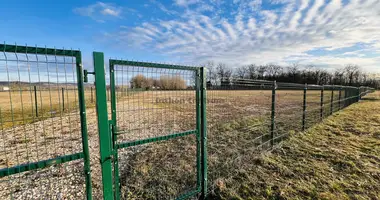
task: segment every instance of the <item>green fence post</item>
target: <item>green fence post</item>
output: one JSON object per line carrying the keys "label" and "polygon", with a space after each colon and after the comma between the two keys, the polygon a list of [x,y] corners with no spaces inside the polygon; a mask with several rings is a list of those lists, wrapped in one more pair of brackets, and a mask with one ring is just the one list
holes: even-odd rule
{"label": "green fence post", "polygon": [[274,139],[275,123],[275,109],[276,103],[275,105],[276,101],[276,88],[277,86],[276,81],[273,81],[272,92],[272,96],[271,119],[271,133],[270,131],[271,137],[271,145],[273,148],[274,144]]}
{"label": "green fence post", "polygon": [[360,87],[357,87],[357,102],[359,102],[361,98],[361,96],[359,95],[361,95],[360,91]]}
{"label": "green fence post", "polygon": [[97,110],[98,126],[99,139],[100,153],[100,161],[102,173],[103,197],[104,200],[114,200],[113,185],[112,159],[111,136],[109,132],[109,127],[107,107],[107,96],[105,76],[104,61],[104,54],[101,52],[93,52],[93,57],[95,73],[96,101]]}
{"label": "green fence post", "polygon": [[64,95],[65,97],[64,92],[64,88],[61,88],[62,92],[62,110],[64,113],[65,107],[65,102]]}
{"label": "green fence post", "polygon": [[37,93],[37,87],[38,86],[34,85],[34,95],[35,105],[35,109],[36,117],[38,117],[38,108]]}
{"label": "green fence post", "polygon": [[334,114],[333,113],[333,109],[334,95],[334,86],[333,84],[331,92],[330,107],[330,115]]}
{"label": "green fence post", "polygon": [[341,110],[341,92],[342,88],[340,85],[339,90],[339,99],[338,103],[339,109],[337,110]]}
{"label": "green fence post", "polygon": [[307,88],[308,88],[307,84],[305,84],[303,92],[304,92],[303,95],[303,109],[302,124],[302,131],[306,130],[305,129],[306,121],[306,104]]}
{"label": "green fence post", "polygon": [[201,199],[205,199],[207,195],[207,183],[208,179],[207,175],[208,173],[207,152],[207,127],[206,106],[206,102],[207,98],[206,93],[207,88],[205,87],[207,86],[206,81],[206,72],[204,67],[201,67],[200,70],[201,94],[200,92],[201,100],[201,153],[202,157],[201,161],[202,165],[201,168],[202,173],[201,194]]}
{"label": "green fence post", "polygon": [[196,157],[197,177],[197,189],[201,194],[200,198],[202,199],[203,192],[202,181],[202,166],[201,143],[201,131],[202,127],[201,117],[202,119],[201,112],[201,85],[200,76],[201,70],[199,69],[194,72],[195,74],[196,72],[195,81],[196,102],[196,126],[198,133],[197,131],[196,138]]}
{"label": "green fence post", "polygon": [[347,107],[348,106],[349,98],[348,100],[349,96],[349,88],[348,90],[347,86],[345,86],[345,103],[344,107]]}
{"label": "green fence post", "polygon": [[113,163],[114,171],[115,199],[117,200],[120,199],[120,185],[119,176],[118,155],[118,150],[116,146],[117,142],[117,126],[116,105],[116,91],[115,80],[114,65],[111,61],[109,64],[110,70],[110,91],[112,118],[111,122],[112,132],[112,139],[113,151],[114,159]]}
{"label": "green fence post", "polygon": [[82,65],[81,52],[77,52],[75,58],[76,56],[77,83],[78,81],[78,95],[80,114],[81,127],[82,141],[82,145],[84,157],[84,168],[86,187],[86,199],[88,200],[92,200],[92,186],[91,179],[90,158],[89,152],[88,137],[87,131],[86,110],[86,105],[84,92],[83,71]]}
{"label": "green fence post", "polygon": [[322,85],[321,93],[320,108],[320,118],[321,122],[323,120],[324,108],[324,86]]}

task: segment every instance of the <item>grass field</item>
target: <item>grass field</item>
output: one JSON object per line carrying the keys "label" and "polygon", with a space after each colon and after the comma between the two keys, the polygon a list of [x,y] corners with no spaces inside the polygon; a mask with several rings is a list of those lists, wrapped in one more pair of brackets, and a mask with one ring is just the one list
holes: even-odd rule
{"label": "grass field", "polygon": [[246,155],[241,154],[242,158],[247,161],[245,166],[235,169],[235,176],[225,179],[220,179],[210,199],[380,199],[380,193],[380,97],[380,93],[377,92],[366,97],[363,101],[335,114],[309,130],[305,133],[298,133],[290,136],[281,146],[270,153],[260,155],[253,159],[250,154]]}
{"label": "grass field", "polygon": [[[0,104],[2,110],[0,163],[2,168],[74,153],[81,151],[80,121],[78,112],[76,92],[66,91],[67,110],[62,110],[61,91],[39,92],[38,101],[41,106],[41,117],[37,118],[34,116],[34,94],[23,92],[0,93],[1,97]],[[211,192],[216,191],[220,182],[236,175],[237,170],[249,162],[244,155],[258,154],[256,147],[266,140],[264,135],[269,135],[271,102],[271,90],[209,90],[207,94],[209,101],[207,105],[209,164],[209,187]],[[119,159],[122,193],[124,198],[142,198],[146,199],[176,197],[194,188],[196,181],[196,141],[194,135],[163,142],[153,143],[119,150]],[[195,129],[196,121],[195,92],[190,90],[176,91],[164,91],[153,90],[123,93],[117,92],[117,107],[118,143],[126,142]],[[57,199],[57,194],[66,199],[74,199],[83,198],[83,190],[78,192],[79,188],[83,188],[84,179],[83,175],[82,162],[72,162],[63,165],[55,166],[42,170],[23,173],[2,179],[0,183],[1,199],[8,199],[12,194],[14,198],[26,198],[37,199],[41,197]],[[277,94],[276,135],[294,133],[300,130],[302,123],[302,105],[303,91],[279,90]],[[95,198],[101,196],[99,157],[99,146],[95,105],[89,102],[91,93],[86,91],[87,121]],[[308,127],[320,120],[318,112],[320,100],[320,91],[308,91]],[[324,111],[329,113],[331,92],[326,92]],[[337,99],[338,95],[334,95],[334,110],[338,109]],[[47,189],[54,192],[48,194],[41,192]],[[12,102],[13,116],[10,107],[10,102]]]}
{"label": "grass field", "polygon": [[[62,92],[62,88],[51,88],[38,89],[35,94],[33,87],[26,89],[20,90],[4,91],[0,92],[0,116],[3,128],[6,128],[19,125],[26,124],[61,115],[68,112],[78,110],[78,90],[73,87],[67,88],[69,87],[63,88],[63,94]],[[89,88],[85,90],[86,106],[90,108],[95,106],[95,90],[92,94]]]}

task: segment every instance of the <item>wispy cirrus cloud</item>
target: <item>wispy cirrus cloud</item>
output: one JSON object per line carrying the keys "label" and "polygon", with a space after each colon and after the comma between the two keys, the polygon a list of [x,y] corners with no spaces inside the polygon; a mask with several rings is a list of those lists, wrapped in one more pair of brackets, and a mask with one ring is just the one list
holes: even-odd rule
{"label": "wispy cirrus cloud", "polygon": [[89,17],[99,22],[103,22],[107,19],[117,17],[115,18],[120,18],[122,14],[123,9],[122,7],[107,3],[99,2],[83,7],[74,8],[73,11],[75,13],[84,16]]}
{"label": "wispy cirrus cloud", "polygon": [[[252,63],[259,64],[273,63],[284,64],[295,62],[306,64],[312,63],[324,67],[335,68],[351,63],[361,65],[369,71],[380,71],[380,67],[377,66],[380,61],[380,20],[380,0],[351,1],[331,0],[273,0],[265,3],[260,0],[239,0],[229,1],[211,0],[199,2],[195,1],[175,0],[175,5],[182,5],[182,13],[169,20],[149,21],[123,31],[108,33],[120,43],[170,56],[180,61],[192,63],[200,63],[210,60],[226,63],[235,66]],[[349,53],[359,49],[345,49],[343,48],[354,47],[359,43],[368,44],[359,48],[376,53]],[[322,49],[326,54],[319,55],[312,52],[316,49]],[[208,5],[213,11],[199,9],[198,7]],[[338,49],[344,49],[339,55],[330,52]]]}
{"label": "wispy cirrus cloud", "polygon": [[201,1],[199,0],[174,0],[174,3],[179,6],[185,6],[185,7],[190,5],[195,4]]}

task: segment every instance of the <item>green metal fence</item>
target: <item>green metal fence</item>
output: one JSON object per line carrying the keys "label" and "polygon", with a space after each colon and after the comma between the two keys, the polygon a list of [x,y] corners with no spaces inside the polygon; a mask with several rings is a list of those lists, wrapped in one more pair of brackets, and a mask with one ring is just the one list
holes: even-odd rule
{"label": "green metal fence", "polygon": [[[0,199],[11,199],[164,199],[213,198],[225,186],[233,187],[233,183],[244,177],[244,173],[255,167],[255,157],[264,151],[270,150],[291,134],[306,130],[330,115],[356,102],[373,90],[372,88],[329,85],[324,86],[231,78],[207,79],[205,68],[110,59],[106,70],[103,52],[93,52],[94,72],[82,71],[81,51],[9,45],[0,45],[2,52],[0,59],[0,112],[1,141],[0,168]],[[95,75],[95,85],[87,83],[89,75]]]}
{"label": "green metal fence", "polygon": [[[205,196],[207,165],[206,161],[205,104],[205,94],[204,69],[184,66],[148,63],[109,59],[109,82],[111,102],[107,107],[106,90],[107,86],[104,68],[104,55],[100,53],[94,53],[94,59],[98,117],[103,183],[103,189],[104,199],[127,199],[132,198],[157,199],[165,199],[170,198],[183,199],[199,195]],[[168,178],[182,170],[187,170],[186,179],[181,176]],[[151,160],[145,160],[146,156],[141,152],[150,152],[157,155]],[[180,155],[190,156],[191,158],[184,161]],[[108,121],[108,107],[110,107],[111,119]],[[167,159],[160,157],[169,155],[174,158]],[[157,148],[162,151],[154,152]],[[159,186],[166,185],[165,189]],[[173,154],[173,151],[180,151]]]}
{"label": "green metal fence", "polygon": [[1,144],[0,165],[0,199],[92,199],[90,166],[86,120],[86,107],[84,99],[84,85],[82,79],[81,51],[13,45],[0,45],[1,54],[0,59],[0,80],[3,90],[0,94],[1,103],[0,112]]}

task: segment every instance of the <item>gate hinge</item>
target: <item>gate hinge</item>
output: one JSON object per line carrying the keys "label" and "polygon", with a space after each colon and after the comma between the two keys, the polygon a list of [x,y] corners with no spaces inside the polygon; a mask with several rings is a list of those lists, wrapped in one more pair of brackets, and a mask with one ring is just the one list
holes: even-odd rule
{"label": "gate hinge", "polygon": [[95,74],[95,72],[88,72],[88,70],[84,70],[84,82],[87,83],[88,81],[88,74],[96,75]]}
{"label": "gate hinge", "polygon": [[105,163],[106,161],[111,160],[111,162],[114,162],[114,157],[111,155],[107,157],[105,157],[103,161],[100,159],[99,159],[101,164]]}

